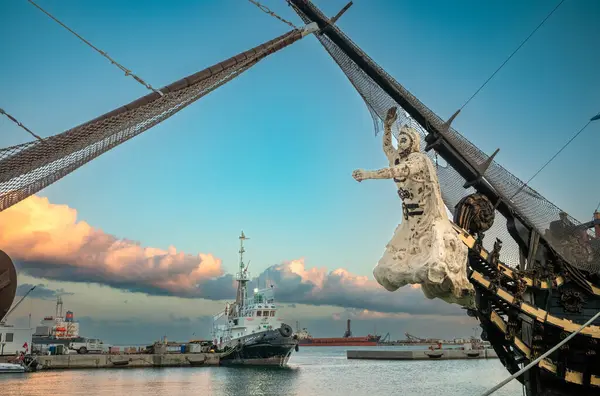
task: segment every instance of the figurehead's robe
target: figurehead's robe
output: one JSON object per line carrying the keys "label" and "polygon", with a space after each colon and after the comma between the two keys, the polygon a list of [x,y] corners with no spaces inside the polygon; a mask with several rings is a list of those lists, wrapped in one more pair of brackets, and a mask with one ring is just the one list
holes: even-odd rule
{"label": "figurehead's robe", "polygon": [[431,161],[425,154],[420,152],[420,136],[413,128],[403,127],[400,134],[406,134],[412,145],[408,152],[395,167],[395,180],[402,201],[403,218],[373,272],[376,280],[390,292],[408,284],[420,284],[425,296],[432,299],[437,297],[448,302],[470,307],[474,306],[474,289],[467,277],[468,248],[460,240],[449,219],[442,199],[437,174]]}

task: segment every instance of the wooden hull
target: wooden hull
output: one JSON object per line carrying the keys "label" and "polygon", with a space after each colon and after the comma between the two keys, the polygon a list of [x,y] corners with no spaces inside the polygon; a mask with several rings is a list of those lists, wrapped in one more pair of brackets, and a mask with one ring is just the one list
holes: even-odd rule
{"label": "wooden hull", "polygon": [[[589,281],[587,277],[579,277],[567,267],[559,272],[542,274],[539,270],[536,279],[533,272],[512,269],[493,259],[494,252],[489,253],[477,246],[471,238],[464,236],[465,242],[470,248],[469,277],[476,290],[476,310],[470,310],[469,315],[478,318],[483,331],[481,337],[491,343],[503,364],[512,375],[538,357],[551,349],[589,320],[600,310],[600,288]],[[536,366],[516,379],[524,384],[528,396],[600,395],[600,320],[596,320],[573,339],[545,358]]]}

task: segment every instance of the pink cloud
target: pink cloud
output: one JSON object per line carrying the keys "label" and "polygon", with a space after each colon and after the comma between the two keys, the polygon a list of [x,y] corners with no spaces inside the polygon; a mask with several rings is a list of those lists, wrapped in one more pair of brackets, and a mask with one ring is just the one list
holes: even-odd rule
{"label": "pink cloud", "polygon": [[108,279],[124,283],[139,284],[140,288],[149,287],[173,293],[189,292],[196,293],[198,284],[203,281],[224,275],[220,260],[209,253],[192,255],[179,252],[172,246],[165,250],[151,247],[143,247],[139,243],[107,234],[83,221],[77,219],[77,211],[65,205],[51,204],[47,198],[33,196],[0,213],[0,245],[17,263],[25,263],[24,268],[44,275],[44,268],[67,275],[71,271],[76,279],[80,276],[88,276],[89,280]]}

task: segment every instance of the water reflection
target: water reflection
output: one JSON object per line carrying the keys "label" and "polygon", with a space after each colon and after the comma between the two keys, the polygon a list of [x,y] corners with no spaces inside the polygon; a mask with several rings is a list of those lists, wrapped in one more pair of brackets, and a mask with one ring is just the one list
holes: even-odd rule
{"label": "water reflection", "polygon": [[281,368],[277,367],[261,368],[256,367],[224,368],[219,368],[219,373],[215,373],[222,386],[220,394],[227,396],[250,395],[262,396],[278,394],[283,394],[288,395],[295,394],[294,390],[298,388],[297,379],[299,375],[299,369],[289,367]]}
{"label": "water reflection", "polygon": [[[359,396],[392,395],[396,394],[426,396],[459,396],[481,394],[509,375],[498,360],[424,361],[370,361],[346,360],[344,348],[305,348],[293,355],[288,368],[228,367],[207,367],[152,369],[136,369],[130,368],[99,370],[75,370],[42,372],[27,374],[0,374],[0,396],[51,396],[56,395],[113,396],[117,395],[136,396],[183,396],[202,395],[231,396],[295,395],[300,396]],[[498,392],[494,396],[522,396],[522,390],[517,382],[512,382]]]}

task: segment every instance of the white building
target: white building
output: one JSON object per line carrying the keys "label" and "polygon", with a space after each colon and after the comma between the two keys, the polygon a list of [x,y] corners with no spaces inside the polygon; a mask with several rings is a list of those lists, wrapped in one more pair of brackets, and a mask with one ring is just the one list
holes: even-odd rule
{"label": "white building", "polygon": [[0,355],[15,355],[21,352],[30,352],[32,343],[32,328],[18,328],[8,325],[0,325]]}

